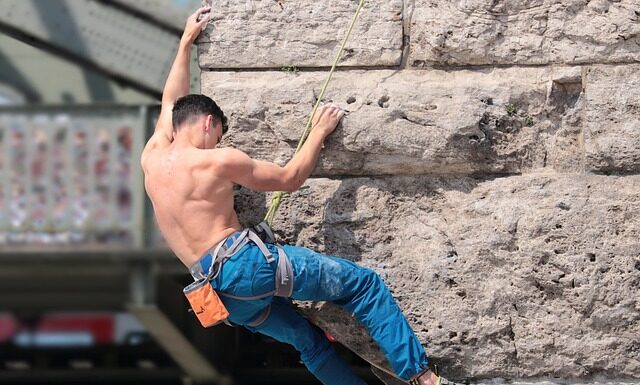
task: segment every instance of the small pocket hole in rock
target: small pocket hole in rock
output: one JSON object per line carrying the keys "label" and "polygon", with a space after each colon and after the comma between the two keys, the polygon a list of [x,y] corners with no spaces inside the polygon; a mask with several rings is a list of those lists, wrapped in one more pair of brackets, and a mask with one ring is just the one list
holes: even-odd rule
{"label": "small pocket hole in rock", "polygon": [[390,100],[389,96],[385,96],[387,95],[383,96],[378,100],[378,104],[381,108],[385,108],[388,107],[388,101]]}

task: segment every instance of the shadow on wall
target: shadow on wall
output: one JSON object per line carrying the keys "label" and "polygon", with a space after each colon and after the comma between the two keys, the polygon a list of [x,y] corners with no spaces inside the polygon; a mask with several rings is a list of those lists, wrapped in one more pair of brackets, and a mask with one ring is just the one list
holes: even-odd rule
{"label": "shadow on wall", "polygon": [[238,218],[242,227],[248,227],[262,222],[267,212],[267,205],[271,201],[267,202],[267,194],[263,192],[257,192],[241,186],[237,186],[234,191],[234,209],[238,215]]}
{"label": "shadow on wall", "polygon": [[[363,249],[373,250],[380,243],[390,245],[394,241],[392,234],[398,233],[394,226],[394,220],[397,210],[402,206],[414,207],[422,211],[436,211],[438,207],[422,207],[426,197],[430,203],[441,200],[446,191],[456,191],[469,194],[479,184],[498,177],[477,178],[458,176],[437,177],[433,176],[363,178],[344,179],[336,190],[324,205],[323,223],[319,224],[326,254],[346,258],[356,262],[362,260]],[[372,221],[377,222],[375,232],[370,228]],[[375,258],[383,258],[387,256],[381,255]]]}

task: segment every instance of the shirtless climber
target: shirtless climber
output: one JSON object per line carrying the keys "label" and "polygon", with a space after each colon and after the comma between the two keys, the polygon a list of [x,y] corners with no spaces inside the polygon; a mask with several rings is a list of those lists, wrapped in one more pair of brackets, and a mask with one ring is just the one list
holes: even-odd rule
{"label": "shirtless climber", "polygon": [[[323,142],[333,131],[344,115],[343,111],[334,104],[318,109],[310,135],[298,154],[283,167],[269,162],[254,160],[238,149],[216,148],[227,128],[225,115],[213,100],[203,95],[189,95],[190,48],[209,18],[210,7],[203,7],[189,17],[162,95],[162,108],[154,133],[144,148],[141,159],[145,177],[145,188],[152,202],[158,224],[169,246],[196,279],[204,279],[218,294],[229,313],[228,321],[292,345],[298,350],[305,365],[324,385],[364,384],[338,356],[327,340],[289,305],[289,299],[303,300],[332,301],[355,315],[378,344],[398,377],[410,383],[434,385],[445,382],[428,369],[425,352],[382,280],[375,272],[343,259],[326,256],[301,247],[279,246],[262,241],[243,229],[234,210],[233,187],[238,184],[257,191],[294,191],[302,185],[315,167]],[[290,279],[283,293],[279,286],[282,266]]]}

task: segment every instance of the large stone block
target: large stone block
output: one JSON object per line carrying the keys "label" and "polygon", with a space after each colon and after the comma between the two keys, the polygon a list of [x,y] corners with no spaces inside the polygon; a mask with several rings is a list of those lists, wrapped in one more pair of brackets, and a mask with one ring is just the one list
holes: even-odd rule
{"label": "large stone block", "polygon": [[[214,18],[199,39],[200,64],[202,68],[277,68],[285,66],[308,67],[330,67],[359,3],[351,0],[299,1],[249,0],[242,1],[214,0]],[[340,66],[392,66],[400,64],[403,46],[403,0],[390,0],[372,3],[367,2],[349,40]]]}
{"label": "large stone block", "polygon": [[[448,376],[476,378],[550,376],[565,378],[585,378],[598,375],[610,378],[640,378],[640,256],[640,176],[615,177],[582,175],[531,174],[497,179],[476,179],[465,177],[420,177],[348,178],[341,180],[313,179],[305,187],[285,200],[274,225],[276,231],[285,241],[354,260],[377,271],[386,282],[432,358]],[[306,314],[344,343],[371,360],[382,362],[367,337],[355,331],[352,317],[322,304],[303,305]],[[255,221],[263,214],[255,207],[265,207],[265,195],[241,193],[239,203],[244,220]]]}
{"label": "large stone block", "polygon": [[595,172],[637,173],[640,169],[640,65],[630,65],[626,66],[601,66],[590,68],[587,72],[585,84],[585,107],[584,120],[585,130],[584,135],[587,169]]}
{"label": "large stone block", "polygon": [[416,66],[449,65],[536,64],[562,63],[567,64],[640,62],[640,9],[637,0],[620,0],[616,1],[596,0],[592,1],[578,0],[456,0],[416,0],[411,21],[411,51],[408,64]]}
{"label": "large stone block", "polygon": [[[565,115],[574,108],[581,93],[581,68],[517,68],[480,71],[353,71],[336,73],[325,100],[335,102],[349,111],[349,115],[328,141],[316,171],[318,175],[441,174],[516,173],[551,165],[559,169],[577,170],[582,167],[583,157],[581,143],[574,138],[579,127],[556,136]],[[306,72],[290,74],[280,72],[234,73],[202,72],[203,92],[218,101],[231,119],[230,143],[255,157],[283,163],[291,157],[325,77],[325,72]],[[567,90],[557,88],[557,82],[576,82],[577,86]]]}

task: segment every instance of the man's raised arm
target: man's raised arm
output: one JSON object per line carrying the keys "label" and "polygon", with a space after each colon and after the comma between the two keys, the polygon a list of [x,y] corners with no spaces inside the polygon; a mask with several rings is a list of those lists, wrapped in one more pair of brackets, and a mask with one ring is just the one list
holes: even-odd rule
{"label": "man's raised arm", "polygon": [[179,44],[176,56],[166,81],[162,96],[162,104],[161,111],[155,131],[154,136],[158,135],[170,142],[173,140],[172,113],[173,105],[177,99],[190,93],[190,74],[191,46],[200,33],[210,17],[210,7],[202,7],[192,14],[187,20],[185,28]]}

